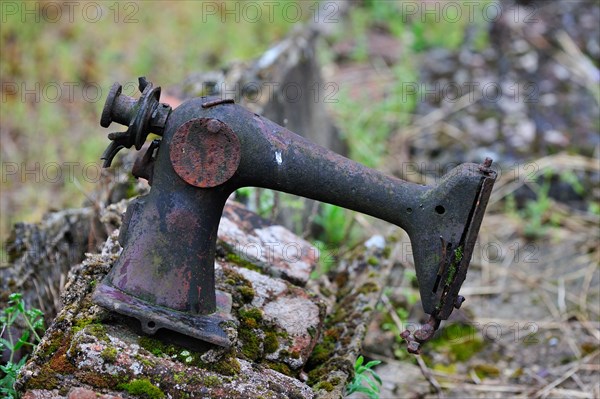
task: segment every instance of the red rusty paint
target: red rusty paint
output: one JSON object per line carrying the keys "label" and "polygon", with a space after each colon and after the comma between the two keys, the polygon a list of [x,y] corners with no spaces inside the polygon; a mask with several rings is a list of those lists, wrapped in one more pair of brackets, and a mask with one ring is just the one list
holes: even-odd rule
{"label": "red rusty paint", "polygon": [[[221,185],[231,178],[238,168],[241,157],[240,143],[238,137],[226,124],[211,118],[195,118],[181,125],[173,136],[170,148],[170,158],[175,171],[185,182],[196,187],[209,188]],[[215,132],[215,126],[220,122],[220,129]]]}

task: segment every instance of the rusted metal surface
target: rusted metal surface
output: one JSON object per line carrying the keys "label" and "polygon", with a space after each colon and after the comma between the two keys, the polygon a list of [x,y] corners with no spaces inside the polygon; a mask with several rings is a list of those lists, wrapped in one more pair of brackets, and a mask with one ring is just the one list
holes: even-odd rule
{"label": "rusted metal surface", "polygon": [[152,184],[155,158],[154,157],[154,153],[158,148],[160,144],[160,140],[153,140],[148,148],[144,154],[140,154],[136,159],[132,168],[132,175],[137,178],[143,178],[147,180],[150,186]]}
{"label": "rusted metal surface", "polygon": [[[490,159],[482,165],[467,163],[454,168],[435,186],[422,186],[387,176],[319,146],[270,121],[226,100],[202,97],[187,101],[169,113],[163,130],[152,131],[163,136],[154,164],[153,185],[149,194],[136,200],[128,209],[120,239],[124,250],[104,283],[151,304],[201,317],[216,312],[214,280],[214,259],[218,225],[226,198],[239,187],[252,186],[273,189],[337,205],[383,219],[404,229],[410,237],[424,311],[432,316],[429,324],[407,340],[418,343],[429,339],[442,320],[447,318],[459,301],[458,292],[465,278],[473,248],[495,178]],[[160,111],[168,107],[152,103],[151,84],[147,82],[143,89],[145,101],[110,99],[112,107],[123,107],[110,112],[112,119],[121,122],[131,116],[132,103],[138,104],[134,121],[148,120],[146,106]],[[112,142],[117,145],[136,144],[151,131],[140,133],[130,127],[123,138]],[[140,308],[137,318],[145,321],[151,317]],[[186,333],[174,325],[163,323],[163,327]],[[151,130],[152,122],[140,122],[139,126]],[[411,350],[418,351],[418,346],[411,342]]]}
{"label": "rusted metal surface", "polygon": [[203,188],[211,188],[222,184],[231,178],[238,168],[240,161],[240,143],[236,135],[227,125],[216,119],[206,118],[196,118],[183,123],[176,131],[170,143],[170,160],[177,174],[190,185]]}
{"label": "rusted metal surface", "polygon": [[159,103],[161,88],[155,87],[143,77],[139,77],[139,89],[142,94],[138,100],[122,94],[122,85],[114,83],[109,93],[102,112],[100,124],[106,128],[114,121],[129,128],[124,132],[115,132],[108,135],[111,143],[100,158],[105,161],[103,167],[109,167],[115,155],[123,148],[130,148],[134,146],[138,151],[142,147],[149,133],[162,134],[172,108],[166,104]]}
{"label": "rusted metal surface", "polygon": [[201,106],[203,108],[209,108],[217,105],[224,104],[233,104],[235,101],[232,99],[212,99],[214,100],[207,101],[202,103]]}
{"label": "rusted metal surface", "polygon": [[[138,319],[144,332],[152,335],[162,328],[173,330],[194,338],[227,348],[230,344],[229,339],[220,326],[223,321],[231,319],[231,309],[232,305],[231,296],[217,290],[217,308],[213,314],[201,317],[196,317],[192,314],[185,312],[179,312],[148,302],[126,293],[108,284],[101,284],[95,292],[93,298],[99,305],[125,315]],[[142,315],[148,315],[145,319]]]}

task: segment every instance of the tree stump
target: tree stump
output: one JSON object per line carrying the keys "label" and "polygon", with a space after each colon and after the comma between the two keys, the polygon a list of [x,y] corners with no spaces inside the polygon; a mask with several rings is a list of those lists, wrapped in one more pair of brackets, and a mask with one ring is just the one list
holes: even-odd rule
{"label": "tree stump", "polygon": [[[79,397],[85,393],[115,397],[186,398],[193,397],[216,398],[338,398],[353,375],[353,364],[359,353],[366,329],[390,270],[389,252],[382,237],[370,241],[369,247],[360,247],[334,271],[318,279],[308,280],[321,254],[312,245],[280,226],[270,224],[237,203],[228,202],[220,225],[217,257],[215,261],[217,288],[232,295],[234,320],[225,327],[233,345],[230,349],[211,346],[181,346],[172,343],[159,333],[155,336],[143,335],[138,323],[110,312],[92,303],[90,298],[95,286],[106,274],[121,251],[115,230],[107,239],[100,254],[88,255],[81,264],[72,269],[62,297],[64,305],[19,376],[18,387],[26,398]],[[118,220],[128,201],[108,206],[100,219],[105,222]]]}

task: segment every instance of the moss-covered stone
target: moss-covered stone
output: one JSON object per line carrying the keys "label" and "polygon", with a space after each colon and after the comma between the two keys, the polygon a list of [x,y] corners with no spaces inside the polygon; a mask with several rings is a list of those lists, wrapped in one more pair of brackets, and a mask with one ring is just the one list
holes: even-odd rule
{"label": "moss-covered stone", "polygon": [[230,262],[234,263],[239,266],[248,269],[260,272],[261,268],[260,267],[239,255],[234,253],[229,253],[225,255],[225,259]]}
{"label": "moss-covered stone", "polygon": [[161,399],[165,397],[164,393],[161,389],[154,385],[153,385],[151,381],[147,379],[137,379],[126,383],[122,383],[118,385],[118,389],[123,390],[130,394],[146,399]]}
{"label": "moss-covered stone", "polygon": [[245,304],[250,303],[255,297],[256,293],[251,282],[239,273],[231,268],[224,265],[223,269],[225,286],[220,288],[228,292],[232,295],[234,309],[238,309]]}
{"label": "moss-covered stone", "polygon": [[245,329],[241,329],[238,333],[239,338],[243,341],[241,351],[244,356],[250,360],[256,360],[261,356],[260,349],[260,341],[258,337],[256,332],[251,329],[247,328]]}
{"label": "moss-covered stone", "polygon": [[55,389],[59,387],[59,380],[55,371],[51,368],[49,364],[42,367],[40,373],[36,376],[27,382],[26,389],[44,389],[51,390]]}
{"label": "moss-covered stone", "polygon": [[315,347],[307,363],[307,368],[313,368],[319,366],[317,365],[323,364],[329,360],[333,354],[335,348],[335,344],[336,338],[332,335],[325,335],[322,342],[318,343]]}
{"label": "moss-covered stone", "polygon": [[233,356],[229,356],[214,364],[209,367],[209,371],[210,370],[223,375],[234,376],[238,374],[241,370],[241,366],[238,360]]}
{"label": "moss-covered stone", "polygon": [[203,385],[207,387],[211,387],[218,386],[220,383],[221,385],[221,380],[219,377],[215,376],[206,376],[203,380]]}
{"label": "moss-covered stone", "polygon": [[283,363],[271,362],[265,362],[266,365],[270,368],[285,375],[291,376],[295,376],[291,369],[287,365]]}
{"label": "moss-covered stone", "polygon": [[238,291],[241,295],[244,302],[248,303],[252,301],[255,295],[255,290],[251,287],[246,286],[242,286],[237,288]]}
{"label": "moss-covered stone", "polygon": [[322,381],[315,385],[314,389],[317,390],[323,389],[329,392],[333,391],[334,387],[334,386],[331,382],[327,381]]}
{"label": "moss-covered stone", "polygon": [[383,250],[382,256],[383,255],[387,260],[390,256],[392,251],[392,248],[389,246],[386,246]]}
{"label": "moss-covered stone", "polygon": [[123,382],[123,380],[128,380],[129,378],[127,375],[115,376],[114,375],[100,374],[93,371],[81,371],[74,374],[78,380],[91,386],[98,388],[106,388],[104,389],[112,388]]}
{"label": "moss-covered stone", "polygon": [[265,336],[264,342],[263,344],[265,353],[271,353],[276,352],[279,346],[279,343],[277,338],[277,334],[273,332],[267,332]]}
{"label": "moss-covered stone", "polygon": [[100,354],[104,361],[108,362],[109,363],[114,363],[117,357],[117,352],[116,348],[108,346],[107,346]]}
{"label": "moss-covered stone", "polygon": [[138,342],[141,347],[145,349],[149,352],[156,356],[162,356],[165,352],[167,350],[167,346],[161,341],[156,339],[144,336],[139,338]]}
{"label": "moss-covered stone", "polygon": [[202,353],[191,351],[177,345],[168,344],[156,339],[148,337],[141,337],[138,341],[140,346],[157,357],[166,356],[170,358],[181,362],[187,365],[194,366],[218,373],[223,375],[234,376],[238,374],[241,367],[233,352],[226,353],[218,362],[210,363],[205,362],[201,359]]}

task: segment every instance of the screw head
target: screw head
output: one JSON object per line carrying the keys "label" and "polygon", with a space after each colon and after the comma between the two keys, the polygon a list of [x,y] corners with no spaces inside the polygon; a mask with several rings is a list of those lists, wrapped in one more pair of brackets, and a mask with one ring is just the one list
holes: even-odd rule
{"label": "screw head", "polygon": [[433,335],[435,331],[433,327],[429,324],[424,324],[421,328],[414,333],[414,335],[415,339],[419,342],[424,342],[430,339]]}
{"label": "screw head", "polygon": [[419,354],[420,352],[420,345],[418,342],[414,341],[410,341],[407,345],[407,351],[412,354]]}
{"label": "screw head", "polygon": [[211,119],[207,124],[206,126],[208,131],[211,133],[218,133],[221,129],[223,125],[219,120],[215,119]]}

